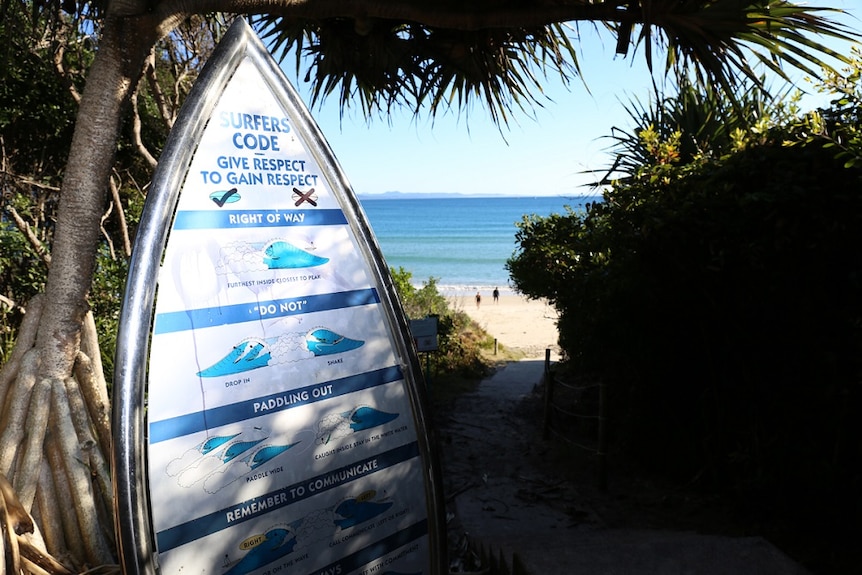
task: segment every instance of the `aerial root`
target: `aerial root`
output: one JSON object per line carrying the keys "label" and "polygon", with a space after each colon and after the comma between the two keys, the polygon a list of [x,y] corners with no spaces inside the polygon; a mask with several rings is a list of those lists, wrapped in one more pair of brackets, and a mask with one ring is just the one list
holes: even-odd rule
{"label": "aerial root", "polygon": [[0,574],[59,575],[71,574],[62,562],[78,566],[99,565],[98,570],[116,571],[113,547],[113,532],[106,527],[112,524],[113,506],[111,478],[107,456],[111,448],[110,408],[100,355],[95,322],[90,312],[83,319],[79,346],[72,371],[64,377],[44,377],[41,350],[36,345],[36,333],[44,305],[44,295],[38,295],[29,302],[14,349],[0,370],[0,475],[5,486],[0,485]]}
{"label": "aerial root", "polygon": [[4,559],[5,572],[17,574],[22,573],[34,575],[72,575],[71,571],[35,545],[30,540],[30,536],[35,530],[35,525],[31,517],[16,495],[13,488],[4,475],[0,475],[0,528],[2,528],[2,548]]}
{"label": "aerial root", "polygon": [[73,421],[70,405],[67,399],[66,385],[64,381],[52,380],[51,407],[53,411],[52,426],[52,438],[60,450],[64,474],[70,488],[72,498],[70,502],[76,510],[78,528],[85,547],[87,560],[92,564],[103,564],[112,562],[112,552],[100,528],[90,475],[91,470],[87,467]]}
{"label": "aerial root", "polygon": [[[81,535],[77,531],[77,519],[76,512],[72,505],[51,506],[51,501],[45,509],[57,509],[57,515],[53,519],[54,524],[58,522],[60,526],[54,525],[53,529],[60,528],[52,537],[62,537],[65,543],[64,547],[49,547],[53,549],[67,549],[75,557],[86,557]],[[46,486],[50,480],[57,501],[72,502],[72,495],[70,487],[64,476],[60,471],[65,467],[62,454],[56,441],[51,438],[46,445],[46,453],[48,465],[47,476],[43,482]],[[53,436],[53,431],[48,433]]]}
{"label": "aerial root", "polygon": [[16,339],[16,343],[6,363],[0,371],[0,400],[4,400],[8,392],[9,385],[16,379],[20,370],[20,364],[26,353],[33,349],[35,343],[39,321],[43,307],[44,297],[40,294],[33,297],[27,307],[27,311],[23,319]]}
{"label": "aerial root", "polygon": [[[33,514],[40,526],[44,543],[49,549],[69,549],[63,530],[64,514],[68,515],[74,511],[66,505],[53,505],[58,501],[69,501],[68,495],[62,499],[55,488],[50,466],[51,449],[46,446],[46,453],[41,466],[39,485],[37,491]],[[46,441],[50,447],[50,430]],[[46,511],[56,507],[57,512]]]}
{"label": "aerial root", "polygon": [[35,385],[38,365],[38,353],[32,347],[19,361],[19,368],[17,384],[11,388],[7,397],[3,398],[3,404],[5,409],[0,427],[2,431],[0,438],[0,471],[4,476],[11,477],[11,473],[28,429],[27,421],[28,413],[27,405],[29,404],[32,390]]}
{"label": "aerial root", "polygon": [[75,371],[89,414],[95,428],[95,433],[103,454],[109,454],[111,450],[111,410],[100,352],[96,327],[92,311],[86,314],[82,326],[80,350],[76,358]]}
{"label": "aerial root", "polygon": [[51,380],[37,379],[30,396],[27,423],[27,432],[24,439],[23,450],[19,455],[14,476],[14,487],[19,499],[28,511],[32,508],[43,454],[44,439],[47,428],[51,405]]}
{"label": "aerial root", "polygon": [[[0,501],[0,530],[2,530],[2,536],[4,551],[4,571],[8,573],[18,573],[20,570],[20,555],[17,538],[15,522],[15,509],[14,502],[12,502],[12,509],[7,506],[6,501],[7,490],[4,489]],[[10,486],[9,492],[14,496]]]}
{"label": "aerial root", "polygon": [[69,400],[70,412],[80,447],[83,453],[83,460],[89,468],[90,473],[99,492],[101,508],[105,509],[109,517],[113,517],[112,498],[112,491],[110,475],[110,466],[97,440],[93,437],[94,425],[77,380],[70,376],[65,382],[66,386],[66,394]]}
{"label": "aerial root", "polygon": [[86,412],[93,425],[95,434],[102,453],[110,453],[111,447],[110,416],[110,407],[107,395],[102,393],[107,387],[101,379],[101,372],[97,372],[94,368],[94,363],[86,353],[79,351],[75,363],[75,378],[80,388],[79,392],[86,405]]}

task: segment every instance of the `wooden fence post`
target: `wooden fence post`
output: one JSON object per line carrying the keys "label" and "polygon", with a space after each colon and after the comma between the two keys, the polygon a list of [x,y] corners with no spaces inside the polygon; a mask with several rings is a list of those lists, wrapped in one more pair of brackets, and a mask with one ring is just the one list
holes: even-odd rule
{"label": "wooden fence post", "polygon": [[598,432],[598,466],[597,470],[598,474],[598,487],[603,491],[607,491],[607,446],[608,442],[607,435],[607,395],[605,382],[603,381],[599,383],[599,409]]}
{"label": "wooden fence post", "polygon": [[551,374],[550,364],[551,350],[548,348],[545,353],[544,380],[544,393],[545,395],[543,419],[543,440],[548,440],[550,434],[551,416],[553,393],[553,378]]}

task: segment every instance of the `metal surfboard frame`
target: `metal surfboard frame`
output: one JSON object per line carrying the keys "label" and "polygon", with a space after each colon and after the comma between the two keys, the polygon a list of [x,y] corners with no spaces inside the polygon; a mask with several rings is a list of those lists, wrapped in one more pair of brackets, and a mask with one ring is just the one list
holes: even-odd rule
{"label": "metal surfboard frame", "polygon": [[420,363],[388,269],[362,209],[325,139],[308,111],[256,34],[244,19],[238,17],[217,47],[191,91],[168,138],[152,181],[137,233],[129,270],[117,337],[114,379],[112,425],[113,443],[112,464],[118,553],[124,573],[137,575],[159,572],[157,543],[154,536],[146,449],[148,438],[146,405],[148,365],[159,271],[182,188],[200,140],[221,96],[241,62],[248,57],[254,62],[263,79],[290,119],[291,127],[304,142],[306,150],[314,159],[346,218],[368,265],[395,348],[394,353],[402,363],[405,384],[417,434],[418,448],[423,464],[430,574],[447,572],[444,508],[439,460],[424,406],[426,402]]}

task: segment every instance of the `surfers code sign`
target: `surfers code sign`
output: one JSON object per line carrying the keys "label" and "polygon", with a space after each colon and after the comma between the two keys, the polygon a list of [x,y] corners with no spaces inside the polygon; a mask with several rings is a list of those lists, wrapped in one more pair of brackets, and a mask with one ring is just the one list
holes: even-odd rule
{"label": "surfers code sign", "polygon": [[[179,189],[168,238],[161,257],[147,372],[148,424],[147,461],[152,533],[160,572],[229,575],[289,573],[373,573],[385,567],[399,573],[432,573],[438,560],[434,485],[429,485],[430,452],[415,388],[412,351],[379,275],[386,267],[379,257],[361,211],[347,209],[356,199],[320,159],[326,143],[308,140],[317,128],[302,125],[304,115],[290,108],[297,99],[285,79],[273,86],[270,59],[246,24],[240,19],[223,42],[247,42],[247,50],[228,60],[233,69],[211,108]],[[212,87],[200,87],[200,93],[212,97]]]}
{"label": "surfers code sign", "polygon": [[[217,170],[202,170],[200,174],[204,184],[220,184],[224,182],[234,185],[262,185],[295,186],[318,186],[318,174],[306,172],[305,160],[276,157],[261,157],[257,155],[250,158],[244,155],[225,155],[216,157]],[[268,152],[277,153],[282,151],[279,136],[290,132],[290,123],[286,117],[271,117],[241,112],[224,111],[220,113],[219,127],[234,130],[230,141],[235,149],[260,154]],[[213,200],[221,204],[232,199],[230,194]],[[306,197],[300,197],[299,202],[310,200]]]}

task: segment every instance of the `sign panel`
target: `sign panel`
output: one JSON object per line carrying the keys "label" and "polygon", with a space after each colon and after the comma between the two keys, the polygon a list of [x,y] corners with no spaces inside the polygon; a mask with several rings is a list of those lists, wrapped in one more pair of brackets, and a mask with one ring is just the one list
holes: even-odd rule
{"label": "sign panel", "polygon": [[423,319],[409,320],[409,326],[417,351],[424,352],[436,351],[438,348],[438,319],[435,317],[427,317]]}
{"label": "sign panel", "polygon": [[[142,410],[128,405],[142,400],[143,392],[120,390],[114,424],[119,443],[115,453],[121,547],[126,572],[149,571],[150,553],[161,573],[269,574],[436,573],[443,571],[444,558],[438,471],[423,412],[421,371],[385,265],[360,207],[322,137],[292,87],[244,20],[237,20],[205,68],[160,161],[138,241],[125,302],[117,363],[116,384],[134,387],[146,379],[146,457],[137,454]],[[149,356],[125,346],[145,347],[142,325],[149,321]],[[146,485],[135,484],[135,474],[146,469]],[[140,276],[156,276],[158,297],[152,293],[152,282]]]}

